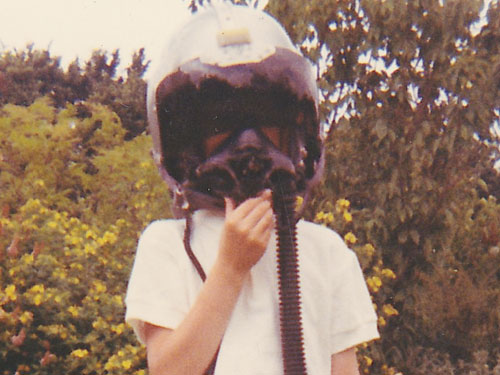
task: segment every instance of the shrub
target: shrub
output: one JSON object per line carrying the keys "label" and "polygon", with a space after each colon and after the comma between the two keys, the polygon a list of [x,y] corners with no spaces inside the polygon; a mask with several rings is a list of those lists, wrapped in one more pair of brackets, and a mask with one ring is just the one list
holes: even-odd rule
{"label": "shrub", "polygon": [[56,110],[47,99],[38,99],[31,107],[4,106],[0,120],[0,130],[5,137],[0,144],[0,208],[0,374],[41,374],[143,374],[145,366],[144,349],[140,347],[130,328],[125,325],[123,300],[138,235],[149,221],[170,215],[168,193],[149,157],[150,139],[143,135],[131,141],[123,141],[124,131],[117,116],[103,106],[86,104],[90,114],[83,119],[77,117],[77,108],[71,104],[62,110]]}
{"label": "shrub", "polygon": [[[397,277],[393,270],[384,266],[380,249],[376,249],[371,243],[361,241],[355,234],[355,219],[350,208],[350,202],[342,197],[334,203],[325,200],[321,210],[314,215],[315,222],[332,228],[343,237],[346,244],[356,252],[364,273],[365,279],[373,301],[373,305],[377,312],[379,330],[383,336],[388,324],[400,314],[393,304],[392,284]],[[370,343],[365,343],[358,350],[358,361],[360,365],[360,371],[365,374],[374,374],[393,375],[398,371],[394,368],[388,366],[383,349],[377,341]]]}

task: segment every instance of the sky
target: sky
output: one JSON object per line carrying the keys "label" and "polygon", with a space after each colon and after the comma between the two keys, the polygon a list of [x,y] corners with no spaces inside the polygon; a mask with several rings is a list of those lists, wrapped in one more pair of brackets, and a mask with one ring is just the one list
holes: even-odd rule
{"label": "sky", "polygon": [[[130,63],[132,53],[145,46],[147,58],[154,60],[161,54],[163,43],[167,38],[189,15],[188,6],[189,0],[0,0],[0,51],[16,49],[23,50],[29,43],[33,43],[37,49],[49,49],[52,56],[60,56],[64,68],[78,55],[81,63],[87,60],[94,49],[101,49],[110,52],[120,48],[121,70]],[[260,8],[264,7],[267,1],[262,0],[258,1]],[[492,0],[486,0],[487,4]]]}
{"label": "sky", "polygon": [[87,60],[94,49],[101,49],[111,52],[119,47],[123,69],[130,63],[132,53],[142,47],[146,47],[146,54],[149,59],[153,59],[161,53],[163,43],[167,38],[188,16],[188,0],[0,0],[0,50],[22,50],[31,42],[39,49],[49,49],[52,56],[61,56],[61,64],[66,67],[78,55],[81,63]]}

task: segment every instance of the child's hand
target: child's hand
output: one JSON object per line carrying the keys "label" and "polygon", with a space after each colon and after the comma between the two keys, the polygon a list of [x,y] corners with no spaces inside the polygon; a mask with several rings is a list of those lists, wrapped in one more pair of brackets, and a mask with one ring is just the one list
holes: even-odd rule
{"label": "child's hand", "polygon": [[226,198],[226,212],[224,228],[221,237],[219,253],[219,260],[227,267],[229,267],[240,276],[244,276],[258,261],[262,256],[267,246],[274,226],[273,217],[273,213],[270,202],[271,194],[268,190],[257,197],[248,199],[235,208],[232,200]]}

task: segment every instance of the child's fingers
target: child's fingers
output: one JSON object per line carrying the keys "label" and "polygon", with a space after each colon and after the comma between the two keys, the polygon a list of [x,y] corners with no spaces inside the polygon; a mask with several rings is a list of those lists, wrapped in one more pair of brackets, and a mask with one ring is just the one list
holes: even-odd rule
{"label": "child's fingers", "polygon": [[226,218],[231,212],[235,211],[233,210],[235,209],[233,200],[230,198],[226,197],[224,198],[225,202],[225,210]]}
{"label": "child's fingers", "polygon": [[266,244],[272,231],[274,226],[273,214],[272,210],[268,210],[260,219],[254,227],[253,230],[256,236],[262,236],[267,237]]}
{"label": "child's fingers", "polygon": [[270,199],[272,194],[271,190],[269,189],[265,189],[264,191],[259,194],[259,196],[263,197],[265,199]]}
{"label": "child's fingers", "polygon": [[250,229],[256,226],[261,219],[265,216],[266,212],[269,211],[272,213],[271,205],[268,200],[262,200],[256,204],[253,208],[245,217],[241,219],[243,225]]}
{"label": "child's fingers", "polygon": [[233,210],[238,211],[234,213],[237,215],[237,219],[242,219],[244,218],[252,211],[262,202],[265,201],[269,201],[269,198],[265,195],[261,195],[253,198],[250,198],[246,200]]}

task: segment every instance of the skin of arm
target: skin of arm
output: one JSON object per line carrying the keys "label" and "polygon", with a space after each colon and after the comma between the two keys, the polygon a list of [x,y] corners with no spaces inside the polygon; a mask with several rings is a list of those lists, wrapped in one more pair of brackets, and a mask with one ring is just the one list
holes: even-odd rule
{"label": "skin of arm", "polygon": [[270,198],[271,192],[267,191],[255,198],[250,198],[235,208],[231,200],[226,200],[226,214],[217,257],[214,265],[210,271],[194,304],[180,325],[174,330],[168,329],[147,324],[145,334],[149,372],[151,375],[202,374],[209,365],[219,346],[246,277],[251,269],[264,254],[274,226]]}
{"label": "skin of arm", "polygon": [[359,371],[357,359],[356,354],[356,349],[353,347],[341,352],[331,355],[331,375],[359,375]]}

